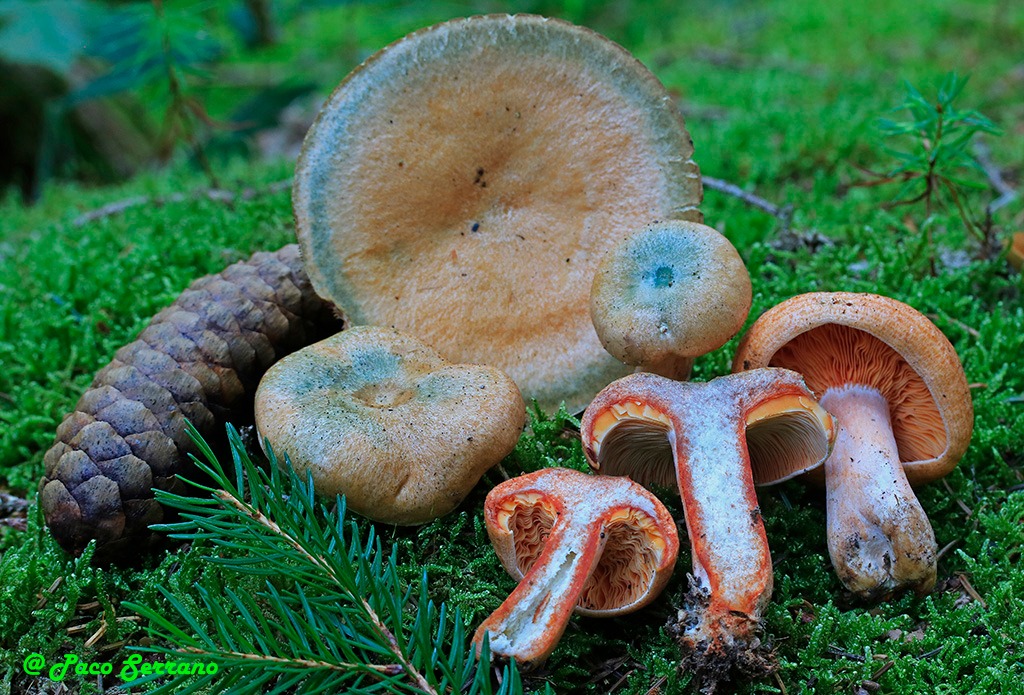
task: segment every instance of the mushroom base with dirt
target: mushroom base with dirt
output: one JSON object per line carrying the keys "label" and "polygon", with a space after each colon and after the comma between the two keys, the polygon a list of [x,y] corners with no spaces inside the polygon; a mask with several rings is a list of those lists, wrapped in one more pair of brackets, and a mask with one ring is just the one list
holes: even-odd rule
{"label": "mushroom base with dirt", "polygon": [[888,401],[875,389],[860,385],[826,390],[819,401],[839,422],[839,431],[833,453],[825,462],[827,518],[830,557],[842,583],[855,594],[869,600],[875,600],[904,588],[926,594],[936,582],[936,540],[927,516],[911,487],[899,459],[898,448],[891,428]]}
{"label": "mushroom base with dirt", "polygon": [[678,485],[693,557],[690,593],[671,630],[681,647],[684,665],[696,669],[709,686],[735,677],[767,674],[771,661],[762,654],[757,634],[761,615],[772,593],[772,564],[750,468],[751,459],[779,468],[803,471],[816,466],[828,455],[834,435],[833,419],[815,401],[798,374],[785,369],[762,369],[700,383],[679,382],[649,373],[636,373],[612,383],[598,395],[585,412],[581,428],[584,451],[591,466],[605,475],[628,475],[641,484]]}

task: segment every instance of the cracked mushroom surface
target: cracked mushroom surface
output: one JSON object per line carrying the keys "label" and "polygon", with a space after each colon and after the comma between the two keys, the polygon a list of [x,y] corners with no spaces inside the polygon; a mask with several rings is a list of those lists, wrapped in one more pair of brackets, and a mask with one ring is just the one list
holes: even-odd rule
{"label": "cracked mushroom surface", "polygon": [[666,221],[654,223],[620,241],[608,251],[596,271],[590,295],[590,308],[593,324],[605,348],[621,362],[673,379],[688,379],[695,358],[717,349],[739,332],[749,312],[752,298],[752,286],[746,267],[734,246],[720,233],[707,225],[683,221]]}
{"label": "cracked mushroom surface", "polygon": [[518,389],[509,377],[493,367],[449,363],[423,342],[398,330],[372,327],[354,327],[289,355],[274,365],[261,380],[255,399],[256,425],[265,447],[267,441],[279,456],[287,455],[298,473],[311,472],[317,493],[324,495],[344,494],[351,510],[376,521],[406,525],[426,523],[454,510],[485,472],[513,449],[525,424],[525,407]]}
{"label": "cracked mushroom surface", "polygon": [[485,524],[498,557],[510,575],[521,581],[515,590],[479,627],[473,639],[479,645],[487,634],[492,654],[515,658],[520,665],[535,665],[545,660],[555,648],[573,612],[592,617],[613,616],[636,611],[656,598],[671,576],[679,547],[675,523],[661,502],[641,486],[626,479],[593,476],[567,469],[551,468],[508,480],[492,489],[485,503]]}
{"label": "cracked mushroom surface", "polygon": [[[771,365],[799,371],[825,408],[835,416],[840,427],[835,449],[824,465],[829,554],[840,580],[852,593],[866,600],[878,600],[907,588],[922,593],[930,591],[936,581],[936,539],[926,514],[911,487],[941,478],[956,466],[968,445],[973,427],[973,408],[966,377],[955,350],[939,329],[921,313],[898,300],[871,294],[838,292],[801,294],[774,307],[757,320],[742,341],[734,361],[734,372]],[[784,469],[754,467],[757,484],[769,484],[796,474]]]}
{"label": "cracked mushroom surface", "polygon": [[388,325],[415,333],[451,361],[490,364],[512,376],[525,396],[553,411],[563,399],[571,412],[580,411],[599,389],[628,370],[603,350],[589,318],[587,297],[601,250],[637,219],[700,219],[701,184],[692,144],[679,110],[660,82],[623,48],[587,29],[563,21],[527,15],[492,15],[455,20],[416,32],[378,52],[345,79],[328,100],[306,138],[296,171],[292,200],[305,266],[316,291],[342,308],[354,324]]}
{"label": "cracked mushroom surface", "polygon": [[590,465],[602,475],[628,476],[640,483],[677,487],[681,497],[693,558],[693,574],[686,604],[669,627],[683,649],[684,663],[710,681],[728,680],[739,674],[765,674],[770,666],[757,651],[759,619],[771,596],[773,583],[771,558],[751,474],[751,462],[806,470],[821,464],[830,451],[834,435],[833,419],[815,400],[797,373],[783,369],[765,369],[721,377],[705,383],[680,382],[649,373],[636,373],[612,383],[596,397],[584,414],[581,429],[584,451]]}

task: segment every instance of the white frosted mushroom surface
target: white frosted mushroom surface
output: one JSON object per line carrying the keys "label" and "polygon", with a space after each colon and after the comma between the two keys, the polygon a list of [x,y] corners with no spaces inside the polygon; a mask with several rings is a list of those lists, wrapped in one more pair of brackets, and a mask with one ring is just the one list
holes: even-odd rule
{"label": "white frosted mushroom surface", "polygon": [[482,474],[512,450],[524,426],[525,409],[519,390],[508,376],[489,366],[451,364],[418,339],[393,329],[356,327],[296,352],[276,363],[262,379],[256,395],[256,424],[262,440],[269,442],[280,458],[287,455],[298,472],[311,471],[317,493],[328,495],[345,494],[349,508],[374,520],[399,524],[423,524],[452,510],[476,484]]}
{"label": "white frosted mushroom surface", "polygon": [[330,98],[306,138],[296,172],[293,199],[299,241],[309,276],[317,292],[342,308],[354,324],[388,325],[417,334],[451,361],[491,364],[511,375],[526,396],[551,409],[564,399],[570,409],[582,408],[599,389],[628,370],[602,349],[587,312],[590,284],[602,250],[634,221],[677,218],[700,221],[701,184],[690,138],[676,104],[655,77],[621,47],[587,29],[542,17],[495,15],[456,20],[416,32],[378,52],[343,81]]}

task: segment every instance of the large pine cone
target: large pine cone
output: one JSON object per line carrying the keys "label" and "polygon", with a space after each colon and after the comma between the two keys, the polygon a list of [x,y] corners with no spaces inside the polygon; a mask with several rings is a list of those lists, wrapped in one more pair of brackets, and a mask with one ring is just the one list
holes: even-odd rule
{"label": "large pine cone", "polygon": [[186,431],[187,418],[206,439],[223,441],[225,420],[250,421],[256,385],[269,366],[284,355],[336,332],[341,326],[330,305],[315,294],[304,271],[296,244],[272,253],[261,252],[216,274],[198,279],[167,308],[158,313],[135,341],[119,349],[113,361],[100,371],[71,414],[59,425],[55,443],[45,456],[45,475],[40,484],[43,512],[54,538],[68,551],[79,555],[91,539],[97,539],[97,559],[130,561],[155,540],[147,526],[163,521],[164,512],[151,489],[174,490],[176,474],[186,471],[195,448]]}

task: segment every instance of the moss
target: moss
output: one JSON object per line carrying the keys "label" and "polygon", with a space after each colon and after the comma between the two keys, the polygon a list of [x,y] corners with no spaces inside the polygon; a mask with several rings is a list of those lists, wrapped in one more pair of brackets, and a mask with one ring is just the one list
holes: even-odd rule
{"label": "moss", "polygon": [[[957,348],[972,383],[976,417],[973,443],[954,474],[919,491],[941,546],[954,543],[939,562],[939,587],[926,598],[907,597],[873,608],[850,603],[831,571],[825,546],[823,495],[795,484],[761,490],[759,496],[774,559],[776,588],[763,633],[779,660],[778,677],[741,687],[740,692],[844,692],[873,679],[888,693],[1017,692],[1024,677],[1024,567],[1024,493],[1008,491],[1024,482],[1024,376],[1015,362],[1024,351],[1023,281],[1002,259],[980,262],[954,211],[885,207],[896,191],[885,187],[857,188],[859,166],[883,170],[892,164],[873,136],[872,122],[900,99],[902,78],[926,87],[951,68],[973,75],[962,99],[1006,127],[1020,121],[1020,76],[1015,72],[1024,34],[1024,5],[947,0],[904,2],[765,2],[685,5],[661,15],[635,13],[610,32],[638,54],[682,101],[703,173],[742,185],[775,202],[793,205],[792,236],[784,240],[777,220],[715,190],[705,192],[705,218],[734,242],[748,266],[755,291],[750,320],[785,297],[811,290],[871,291],[893,296],[930,315]],[[0,201],[0,490],[32,498],[55,428],[101,366],[191,281],[260,250],[278,248],[293,236],[288,191],[280,190],[226,204],[205,197],[206,182],[183,165],[115,187],[50,186],[33,209]],[[192,602],[192,582],[211,571],[197,546],[150,558],[139,568],[99,570],[65,556],[43,530],[33,506],[26,530],[0,529],[0,692],[28,688],[20,663],[33,650],[53,659],[67,653],[113,661],[125,656],[118,643],[139,644],[145,631],[119,608],[124,599],[162,606],[156,585],[166,585],[181,601]],[[575,619],[548,666],[527,682],[532,689],[551,681],[559,692],[688,692],[690,676],[676,672],[676,649],[662,630],[685,590],[686,553],[675,578],[658,602],[636,616],[611,620]],[[485,493],[502,478],[493,470],[455,513],[422,529],[377,528],[384,542],[397,543],[406,581],[415,581],[425,566],[434,597],[460,608],[472,628],[513,589],[490,547],[479,515]],[[393,37],[451,12],[440,4],[423,11],[352,4],[327,16],[346,18],[343,57],[346,66]],[[551,465],[585,466],[569,413],[540,418],[503,466],[508,475]],[[334,24],[310,13],[277,50],[301,53],[308,62],[338,50]],[[225,189],[257,188],[290,176],[290,165],[237,162],[217,170]],[[941,249],[966,251],[970,262],[929,275],[920,246],[920,228],[928,223]],[[73,220],[84,211],[136,196],[162,198],[164,205],[139,205],[76,227]],[[697,361],[693,378],[703,381],[728,371],[736,341]],[[992,157],[1004,167],[1024,159],[1024,133],[1008,127]],[[1004,233],[1021,227],[1024,202],[1018,199],[995,216]],[[613,12],[596,9],[582,15],[607,30]],[[341,78],[342,66],[324,63],[316,67],[325,80]],[[825,236],[830,244],[800,242],[810,231]],[[971,192],[976,209],[989,200],[989,191]],[[107,619],[107,631],[90,647],[84,646]],[[531,8],[561,12],[557,3],[534,3]],[[667,499],[674,516],[682,518],[678,502]]]}

